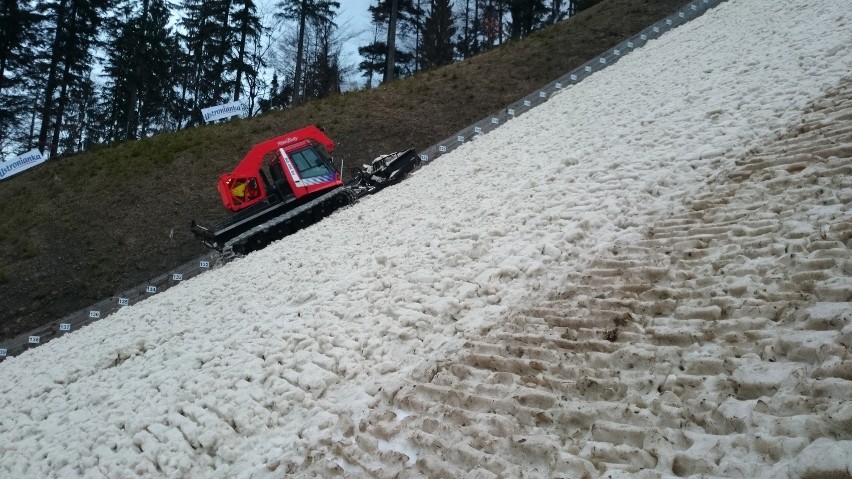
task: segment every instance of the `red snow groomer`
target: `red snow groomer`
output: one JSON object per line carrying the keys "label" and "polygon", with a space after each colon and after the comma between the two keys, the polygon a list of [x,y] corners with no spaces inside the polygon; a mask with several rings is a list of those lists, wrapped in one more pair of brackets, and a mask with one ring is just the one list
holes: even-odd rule
{"label": "red snow groomer", "polygon": [[360,168],[350,182],[344,183],[330,156],[336,144],[317,126],[308,126],[254,146],[232,172],[222,174],[217,185],[224,207],[235,213],[210,229],[203,227],[192,221],[191,230],[204,244],[225,254],[245,254],[262,248],[272,241],[283,237],[320,220],[337,209],[355,202],[358,198],[375,192],[402,179],[421,163],[418,154],[412,149],[383,156]]}

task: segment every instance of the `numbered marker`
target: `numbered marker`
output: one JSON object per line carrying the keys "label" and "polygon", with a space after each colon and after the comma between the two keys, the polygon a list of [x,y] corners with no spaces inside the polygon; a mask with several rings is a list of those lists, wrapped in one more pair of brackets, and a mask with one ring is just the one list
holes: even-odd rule
{"label": "numbered marker", "polygon": [[481,134],[483,131],[481,127],[475,127],[475,134]]}
{"label": "numbered marker", "polygon": [[174,273],[172,277],[173,280],[176,281],[182,281],[183,279],[183,278],[182,274],[178,273]]}
{"label": "numbered marker", "polygon": [[577,81],[577,76],[576,74],[572,74],[571,76],[570,74],[570,80],[573,81]]}
{"label": "numbered marker", "polygon": [[642,41],[646,41],[647,40],[647,36],[646,34],[642,34],[641,33],[640,38]]}
{"label": "numbered marker", "polygon": [[440,145],[439,148],[439,152],[445,152],[447,151],[447,147],[443,145]]}
{"label": "numbered marker", "polygon": [[69,323],[61,323],[59,326],[59,330],[62,331],[70,331],[71,329],[71,324]]}
{"label": "numbered marker", "polygon": [[508,109],[507,113],[511,116],[514,116],[515,114],[515,110],[513,109]]}
{"label": "numbered marker", "polygon": [[591,66],[587,66],[584,68],[586,72],[590,72],[592,71],[592,67]]}
{"label": "numbered marker", "polygon": [[685,14],[683,12],[679,12],[678,16],[683,19],[684,17],[685,19]]}
{"label": "numbered marker", "polygon": [[200,261],[199,266],[201,268],[209,268],[210,266],[210,265],[209,261]]}
{"label": "numbered marker", "polygon": [[616,56],[620,56],[621,53],[619,49],[614,49],[613,53],[615,57]]}
{"label": "numbered marker", "polygon": [[7,349],[0,349],[0,357],[6,357],[7,355]]}
{"label": "numbered marker", "polygon": [[545,98],[547,97],[547,93],[543,91],[539,92],[539,97],[541,98]]}
{"label": "numbered marker", "polygon": [[653,27],[653,29],[652,29],[654,33],[659,33],[660,31],[659,27],[655,27],[657,26]]}
{"label": "numbered marker", "polygon": [[666,23],[669,27],[670,26],[673,24],[673,21],[670,19],[666,19]]}
{"label": "numbered marker", "polygon": [[562,89],[563,87],[562,83],[555,83],[555,88],[558,89]]}
{"label": "numbered marker", "polygon": [[125,306],[129,305],[129,299],[127,298],[118,298],[118,305],[121,306]]}
{"label": "numbered marker", "polygon": [[491,118],[491,123],[493,124],[497,124],[499,123],[499,119],[495,117]]}
{"label": "numbered marker", "polygon": [[157,291],[157,290],[156,286],[147,286],[146,291],[148,293],[156,293]]}
{"label": "numbered marker", "polygon": [[600,57],[602,58],[599,58],[599,63],[602,64],[606,64],[607,62],[607,61],[604,57]]}
{"label": "numbered marker", "polygon": [[632,41],[628,41],[627,43],[627,47],[631,49],[635,48],[634,47],[634,43]]}
{"label": "numbered marker", "polygon": [[100,311],[95,310],[91,310],[89,313],[89,318],[99,319],[100,317]]}
{"label": "numbered marker", "polygon": [[458,135],[457,137],[457,141],[459,142],[463,142],[465,141],[465,137],[461,135]]}
{"label": "numbered marker", "polygon": [[524,100],[523,104],[524,104],[525,107],[530,107],[531,105],[531,101],[529,100]]}
{"label": "numbered marker", "polygon": [[691,4],[690,6],[691,10],[696,11],[697,11],[697,6],[695,4]]}
{"label": "numbered marker", "polygon": [[39,344],[40,342],[40,336],[29,336],[28,341],[31,344]]}
{"label": "numbered marker", "polygon": [[420,157],[421,161],[425,162],[428,161],[428,156],[424,154],[421,154]]}

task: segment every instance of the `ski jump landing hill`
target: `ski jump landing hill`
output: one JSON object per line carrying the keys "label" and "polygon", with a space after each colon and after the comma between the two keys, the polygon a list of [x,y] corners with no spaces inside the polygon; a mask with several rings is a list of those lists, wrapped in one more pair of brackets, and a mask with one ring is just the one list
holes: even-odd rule
{"label": "ski jump landing hill", "polygon": [[13,477],[545,477],[848,477],[852,468],[852,207],[852,11],[846,1],[730,0],[564,91],[530,112],[466,143],[400,185],[254,254],[200,276],[0,365],[0,476]]}

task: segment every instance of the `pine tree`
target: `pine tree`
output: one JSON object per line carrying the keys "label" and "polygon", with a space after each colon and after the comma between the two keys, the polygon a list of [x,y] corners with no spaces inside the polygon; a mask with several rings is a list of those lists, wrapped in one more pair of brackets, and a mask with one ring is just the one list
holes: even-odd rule
{"label": "pine tree", "polygon": [[451,0],[431,0],[431,10],[422,27],[422,35],[423,39],[420,53],[420,57],[423,68],[430,68],[451,63],[454,56],[454,44],[452,40],[456,32],[452,10],[453,6]]}
{"label": "pine tree", "polygon": [[385,65],[385,56],[387,52],[387,47],[386,43],[375,40],[373,43],[358,48],[359,55],[365,59],[360,63],[358,68],[363,72],[362,75],[367,79],[366,88],[372,88],[372,84],[373,76],[384,71]]}
{"label": "pine tree", "polygon": [[572,0],[552,0],[551,3],[548,24],[553,24],[573,14],[572,9]]}
{"label": "pine tree", "polygon": [[483,47],[487,49],[492,47],[496,44],[502,43],[503,37],[503,12],[502,10],[503,0],[482,0],[483,4],[481,11],[481,26],[483,38]]}
{"label": "pine tree", "polygon": [[544,16],[548,13],[548,9],[542,0],[508,0],[509,12],[511,17],[510,28],[509,27],[511,39],[518,39],[528,35],[538,28],[543,22]]}
{"label": "pine tree", "polygon": [[572,0],[572,4],[574,11],[578,13],[582,11],[592,7],[597,4],[603,0]]}
{"label": "pine tree", "polygon": [[258,73],[251,62],[247,62],[247,44],[250,42],[259,38],[261,34],[262,28],[257,12],[257,8],[253,0],[238,0],[234,3],[239,7],[233,16],[236,28],[239,32],[239,39],[237,45],[237,53],[232,66],[236,73],[236,77],[234,89],[234,101],[239,101],[242,88],[243,74],[247,76],[256,78]]}
{"label": "pine tree", "polygon": [[390,0],[390,10],[388,23],[387,46],[387,53],[384,77],[383,78],[383,82],[388,82],[394,79],[395,75],[395,66],[397,25],[397,21],[399,12],[399,4],[398,0]]}
{"label": "pine tree", "polygon": [[312,98],[321,98],[333,93],[340,93],[342,80],[341,76],[340,53],[340,46],[336,40],[335,33],[336,28],[334,24],[324,23],[314,27],[314,51],[309,55],[312,59],[307,66],[305,82],[305,97]]}
{"label": "pine tree", "polygon": [[281,9],[279,16],[288,20],[299,21],[294,80],[293,85],[295,103],[299,102],[302,96],[302,78],[304,63],[304,53],[306,30],[309,21],[317,25],[325,23],[333,23],[336,11],[340,6],[340,2],[329,0],[284,0],[278,3],[278,8]]}
{"label": "pine tree", "polygon": [[69,91],[90,74],[92,62],[92,48],[96,46],[97,34],[105,14],[113,5],[113,0],[61,0],[57,1],[39,3],[40,12],[52,23],[54,31],[48,64],[42,106],[41,123],[39,131],[38,146],[42,151],[48,149],[50,156],[54,156],[58,153],[59,143],[63,130],[63,123],[69,100]]}
{"label": "pine tree", "polygon": [[182,39],[188,56],[186,60],[191,69],[183,82],[181,97],[183,101],[188,101],[192,115],[188,124],[192,125],[201,121],[200,108],[224,102],[229,96],[233,80],[227,67],[231,53],[231,42],[235,35],[234,29],[230,24],[231,0],[184,0],[183,8],[185,15],[181,21],[184,32]]}
{"label": "pine tree", "polygon": [[28,99],[30,84],[27,73],[29,66],[35,64],[38,40],[34,32],[34,28],[41,18],[16,0],[1,0],[0,5],[0,157],[12,153],[13,148],[10,144],[15,138],[21,136],[21,130],[25,125],[25,117],[31,106]]}
{"label": "pine tree", "polygon": [[140,138],[170,128],[166,126],[171,120],[164,114],[172,103],[176,81],[173,61],[175,40],[167,25],[170,20],[171,12],[164,0],[146,0],[140,5],[133,2],[126,4],[120,14],[113,18],[113,32],[104,70],[108,79],[103,97],[107,127],[110,132],[109,141]]}
{"label": "pine tree", "polygon": [[[377,0],[376,5],[370,6],[368,10],[372,17],[372,22],[376,28],[376,35],[372,43],[359,48],[361,55],[368,59],[362,62],[358,67],[369,80],[371,85],[372,76],[377,73],[382,73],[383,80],[388,78],[389,50],[387,41],[379,41],[379,32],[384,31],[390,39],[390,32],[394,31],[393,38],[394,42],[393,55],[394,70],[391,76],[396,77],[402,74],[419,68],[419,64],[415,62],[416,56],[404,45],[410,41],[410,35],[414,34],[416,38],[413,50],[416,51],[419,45],[420,25],[423,15],[419,0],[397,0],[397,20],[395,29],[389,29],[393,7],[393,0]],[[380,62],[380,67],[376,68],[376,62]]]}

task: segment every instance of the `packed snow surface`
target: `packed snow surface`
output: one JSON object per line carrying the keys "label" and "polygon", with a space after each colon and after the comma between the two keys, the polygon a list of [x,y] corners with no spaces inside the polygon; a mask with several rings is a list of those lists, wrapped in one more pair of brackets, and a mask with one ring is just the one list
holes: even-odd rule
{"label": "packed snow surface", "polygon": [[824,157],[806,152],[791,160],[750,160],[757,149],[781,140],[805,122],[815,130],[849,122],[849,115],[837,117],[831,97],[852,72],[852,9],[846,0],[731,0],[492,132],[469,142],[395,186],[294,235],[0,365],[0,477],[280,477],[290,474],[361,476],[648,476],[701,474],[748,477],[841,477],[852,470],[850,261],[849,148],[840,143]]}

